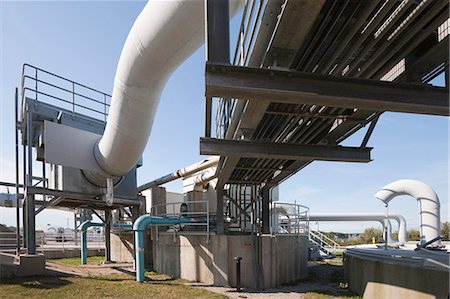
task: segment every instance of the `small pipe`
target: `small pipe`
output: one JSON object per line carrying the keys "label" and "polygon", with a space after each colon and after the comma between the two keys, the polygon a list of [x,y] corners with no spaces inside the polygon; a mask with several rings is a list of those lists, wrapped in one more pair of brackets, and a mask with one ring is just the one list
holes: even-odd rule
{"label": "small pipe", "polygon": [[236,258],[235,256],[236,266],[236,288],[237,292],[240,292],[241,290],[241,263],[242,257],[237,256]]}
{"label": "small pipe", "polygon": [[92,226],[101,227],[105,225],[104,223],[98,223],[89,221],[91,220],[86,220],[80,225],[79,229],[81,232],[81,264],[84,265],[87,263],[87,250],[88,252],[87,245],[87,229]]}
{"label": "small pipe", "polygon": [[137,218],[133,225],[133,228],[135,240],[136,278],[136,282],[144,282],[145,278],[144,253],[144,232],[149,226],[153,224],[160,225],[171,225],[189,223],[194,221],[189,218],[167,218],[152,216],[145,214]]}

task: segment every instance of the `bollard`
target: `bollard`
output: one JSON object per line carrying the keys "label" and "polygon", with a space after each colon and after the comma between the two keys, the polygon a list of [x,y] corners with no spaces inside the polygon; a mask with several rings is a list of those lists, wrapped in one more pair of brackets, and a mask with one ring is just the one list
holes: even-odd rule
{"label": "bollard", "polygon": [[236,288],[237,292],[240,292],[241,290],[241,275],[240,266],[242,258],[243,257],[236,257],[234,258],[236,262]]}

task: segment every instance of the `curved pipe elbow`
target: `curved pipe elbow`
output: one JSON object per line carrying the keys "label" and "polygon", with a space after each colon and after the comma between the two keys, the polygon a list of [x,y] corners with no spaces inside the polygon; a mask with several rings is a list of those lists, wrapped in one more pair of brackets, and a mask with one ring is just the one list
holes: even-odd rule
{"label": "curved pipe elbow", "polygon": [[79,226],[79,230],[83,232],[87,232],[85,231],[90,227],[96,226],[99,227],[105,226],[105,224],[104,223],[100,223],[89,221],[91,220],[86,220]]}
{"label": "curved pipe elbow", "polygon": [[[440,236],[440,204],[438,196],[432,188],[421,181],[409,179],[404,179],[393,182],[385,186],[375,194],[375,197],[379,199],[387,205],[395,197],[402,195],[408,195],[414,197],[419,202],[420,214],[420,220],[421,238],[425,238],[425,242]],[[435,241],[433,245],[439,245],[441,241]]]}
{"label": "curved pipe elbow", "polygon": [[[107,124],[103,135],[96,145],[94,151],[95,158],[100,167],[111,176],[122,176],[129,172],[137,163],[145,148],[150,135],[161,93],[169,77],[176,68],[200,47],[204,39],[205,1],[177,0],[179,1],[149,1],[136,20],[127,38],[118,63]],[[243,0],[231,0],[230,5],[230,16],[234,15],[243,4]]]}

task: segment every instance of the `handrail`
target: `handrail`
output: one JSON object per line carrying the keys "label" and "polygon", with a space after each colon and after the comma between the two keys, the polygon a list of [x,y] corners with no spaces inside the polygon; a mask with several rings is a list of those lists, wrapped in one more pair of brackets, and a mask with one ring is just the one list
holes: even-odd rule
{"label": "handrail", "polygon": [[309,208],[305,206],[293,203],[274,202],[272,206],[272,212],[271,231],[273,235],[282,235],[291,234],[304,235],[308,235],[309,231]]}
{"label": "handrail", "polygon": [[[162,217],[179,218],[188,218],[195,219],[197,220],[182,224],[188,226],[205,226],[207,238],[207,242],[209,242],[210,234],[210,215],[209,200],[200,200],[198,201],[185,201],[166,203],[159,204],[151,206],[151,215],[156,216]],[[177,205],[181,206],[182,204],[193,205],[202,204],[202,209],[207,208],[203,211],[185,211],[175,212],[175,208]],[[157,209],[162,207],[165,207],[166,213],[159,213]],[[167,209],[168,205],[172,207],[172,213],[167,213]],[[158,236],[159,230],[157,225],[155,224],[156,236]],[[207,206],[203,206],[204,203]]]}
{"label": "handrail", "polygon": [[326,240],[327,242],[328,243],[332,243],[328,245],[328,246],[334,249],[336,249],[334,248],[340,249],[341,245],[335,241],[319,231],[313,231],[311,232],[317,235],[322,239]]}
{"label": "handrail", "polygon": [[[86,110],[97,114],[101,116],[94,116],[95,118],[99,118],[105,122],[108,114],[107,111],[110,106],[111,95],[108,94],[88,86],[61,76],[38,67],[25,63],[22,67],[21,90],[21,112],[23,112],[25,97],[30,94],[34,94],[33,100],[44,102],[47,100],[51,99],[71,105],[71,112],[80,114],[80,110],[76,112],[77,108]],[[99,109],[84,103],[89,103],[101,105]],[[84,94],[79,88],[95,93]],[[40,77],[43,73],[48,79],[45,80]],[[56,91],[52,94],[48,92],[50,88]],[[67,94],[67,96],[60,96],[61,92]],[[41,86],[46,86],[47,88],[43,90]],[[79,99],[82,99],[84,104],[80,103]],[[58,80],[62,80],[62,82],[54,82]],[[39,95],[43,96],[45,98],[39,97]],[[71,88],[66,87],[71,85]]]}

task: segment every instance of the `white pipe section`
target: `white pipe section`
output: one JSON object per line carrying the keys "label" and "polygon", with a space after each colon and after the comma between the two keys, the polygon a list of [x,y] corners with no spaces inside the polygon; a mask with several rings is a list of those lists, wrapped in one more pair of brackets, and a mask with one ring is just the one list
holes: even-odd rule
{"label": "white pipe section", "polygon": [[143,185],[138,188],[138,191],[143,191],[152,187],[161,185],[180,178],[186,177],[211,167],[217,167],[220,157],[209,157],[209,158],[201,161],[194,164],[178,170]]}
{"label": "white pipe section", "polygon": [[[136,20],[127,38],[121,54],[116,73],[110,110],[104,134],[97,144],[94,150],[96,159],[100,167],[111,176],[120,176],[125,174],[135,166],[143,152],[150,134],[162,90],[172,72],[197,49],[204,42],[205,15],[204,0],[178,0],[176,1],[149,1]],[[242,1],[236,0],[230,0],[230,17],[241,7]]]}
{"label": "white pipe section", "polygon": [[297,213],[295,206],[291,204],[287,204],[278,202],[273,202],[271,212],[274,213],[278,213],[286,215],[286,216],[298,214]]}
{"label": "white pipe section", "polygon": [[[439,236],[440,236],[440,203],[437,195],[431,187],[420,181],[409,179],[405,179],[396,181],[385,186],[374,195],[384,203],[387,204],[394,198],[401,195],[410,195],[418,200],[420,212],[420,227],[421,239],[424,238],[423,242],[427,242]],[[432,246],[439,246],[441,242],[437,241],[432,244]]]}
{"label": "white pipe section", "polygon": [[[384,221],[385,219],[385,214],[369,214],[366,213],[362,214],[309,214],[309,221],[326,221],[330,222],[335,221],[343,222],[348,221],[375,221],[380,222],[384,229],[385,225]],[[389,214],[387,219],[393,219],[397,221],[399,229],[398,236],[398,241],[401,245],[407,242],[406,222],[405,219],[402,215],[394,214]],[[388,243],[395,243],[392,237],[392,230],[391,223],[392,222],[388,221]],[[383,236],[384,239],[384,233]]]}
{"label": "white pipe section", "polygon": [[194,184],[197,185],[204,185],[210,181],[217,178],[216,169],[217,168],[212,168],[200,174],[193,178]]}

